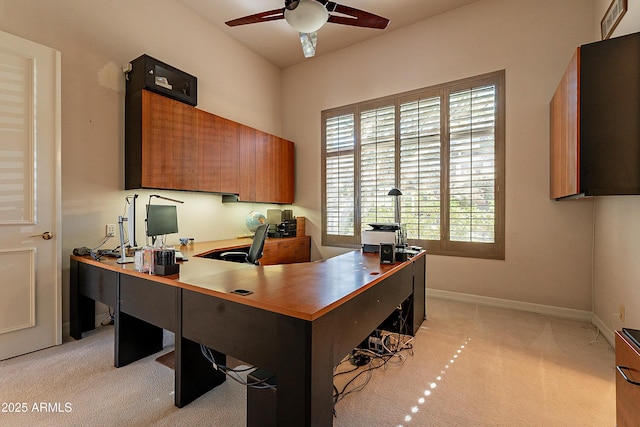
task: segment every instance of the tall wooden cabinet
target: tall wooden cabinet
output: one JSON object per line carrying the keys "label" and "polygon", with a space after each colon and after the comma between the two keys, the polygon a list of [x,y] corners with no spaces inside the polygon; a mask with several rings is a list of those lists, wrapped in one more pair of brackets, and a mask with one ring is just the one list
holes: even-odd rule
{"label": "tall wooden cabinet", "polygon": [[615,358],[617,371],[616,374],[616,413],[617,427],[630,427],[640,425],[640,421],[638,418],[640,414],[640,347],[634,344],[631,340],[624,332],[615,331]]}
{"label": "tall wooden cabinet", "polygon": [[586,196],[640,194],[640,33],[625,36],[580,46],[573,57],[552,99],[550,106],[551,145],[550,150],[550,198],[558,199],[574,196]]}
{"label": "tall wooden cabinet", "polygon": [[195,108],[189,105],[143,89],[126,95],[125,132],[125,189],[146,188],[197,191],[236,195],[238,201],[290,204],[294,202],[294,144],[286,140]]}

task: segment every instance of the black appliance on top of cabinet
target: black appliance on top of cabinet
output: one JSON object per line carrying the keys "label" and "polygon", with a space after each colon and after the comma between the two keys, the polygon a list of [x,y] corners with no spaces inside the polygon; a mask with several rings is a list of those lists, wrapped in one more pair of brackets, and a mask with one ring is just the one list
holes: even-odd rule
{"label": "black appliance on top of cabinet", "polygon": [[127,73],[126,92],[128,94],[136,92],[142,89],[146,89],[193,106],[197,106],[197,79],[196,77],[149,56],[145,54],[130,62],[130,69]]}

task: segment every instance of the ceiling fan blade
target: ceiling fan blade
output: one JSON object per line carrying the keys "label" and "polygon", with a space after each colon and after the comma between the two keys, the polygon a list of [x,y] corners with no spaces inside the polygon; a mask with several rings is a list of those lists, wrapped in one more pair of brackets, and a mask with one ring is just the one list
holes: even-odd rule
{"label": "ceiling fan blade", "polygon": [[284,19],[284,8],[276,9],[275,10],[267,11],[239,18],[225,22],[225,24],[232,27],[235,26],[250,24],[264,22],[275,20]]}
{"label": "ceiling fan blade", "polygon": [[362,10],[339,4],[334,2],[328,1],[326,3],[326,7],[329,12],[335,12],[342,15],[330,15],[328,21],[332,23],[379,29],[385,29],[389,23],[389,20],[383,17]]}

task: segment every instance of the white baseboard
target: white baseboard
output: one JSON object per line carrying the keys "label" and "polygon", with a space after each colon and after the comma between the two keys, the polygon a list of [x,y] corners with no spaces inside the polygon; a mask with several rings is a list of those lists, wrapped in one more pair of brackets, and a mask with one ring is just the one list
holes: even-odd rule
{"label": "white baseboard", "polygon": [[600,331],[600,332],[610,344],[611,346],[615,348],[615,334],[613,330],[607,326],[605,322],[602,321],[599,317],[594,314],[592,320],[592,324],[596,326]]}
{"label": "white baseboard", "polygon": [[486,306],[505,308],[531,312],[562,318],[586,322],[590,323],[597,327],[610,344],[613,346],[614,338],[614,333],[596,316],[590,311],[565,308],[539,304],[523,302],[490,297],[427,288],[426,293],[428,298],[440,299]]}

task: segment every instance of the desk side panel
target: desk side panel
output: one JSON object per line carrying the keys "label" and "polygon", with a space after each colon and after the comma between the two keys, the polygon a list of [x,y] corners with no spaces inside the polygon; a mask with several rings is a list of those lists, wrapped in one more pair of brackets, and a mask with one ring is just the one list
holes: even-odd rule
{"label": "desk side panel", "polygon": [[277,350],[278,322],[278,315],[274,313],[204,294],[188,290],[182,290],[182,337],[203,344],[222,353],[227,354],[239,359],[273,371],[278,357],[273,350]]}
{"label": "desk side panel", "polygon": [[413,288],[414,292],[413,305],[413,319],[412,323],[413,335],[417,333],[421,325],[426,318],[426,256],[422,255],[413,262],[414,273],[413,271]]}
{"label": "desk side panel", "polygon": [[333,349],[333,363],[334,367],[346,355],[350,352],[384,322],[390,314],[413,293],[413,269],[409,265],[394,274],[386,278],[374,286],[325,315],[319,320],[331,324],[320,329],[331,332],[328,343]]}
{"label": "desk side panel", "polygon": [[120,311],[128,314],[151,324],[170,331],[175,332],[177,325],[177,297],[179,288],[156,282],[151,279],[144,279],[139,277],[122,274],[120,278]]}
{"label": "desk side panel", "polygon": [[107,305],[115,309],[116,301],[117,273],[115,272],[83,263],[79,263],[78,268],[78,276],[79,282],[78,287],[79,293],[92,299]]}
{"label": "desk side panel", "polygon": [[[292,426],[331,425],[331,397],[332,383],[331,346],[322,345],[311,353],[312,327],[310,322],[188,290],[182,290],[182,330],[181,339],[203,344],[220,353],[229,355],[273,373],[277,378],[277,417],[279,426]],[[312,382],[312,367],[324,380]],[[321,399],[312,399],[317,395],[325,397],[321,405],[317,402]],[[322,362],[311,364],[312,357]],[[319,395],[316,391],[319,386],[322,390]],[[318,425],[317,420],[324,418],[323,422]],[[182,364],[194,362],[183,360]],[[316,410],[318,406],[323,407],[321,411]]]}

